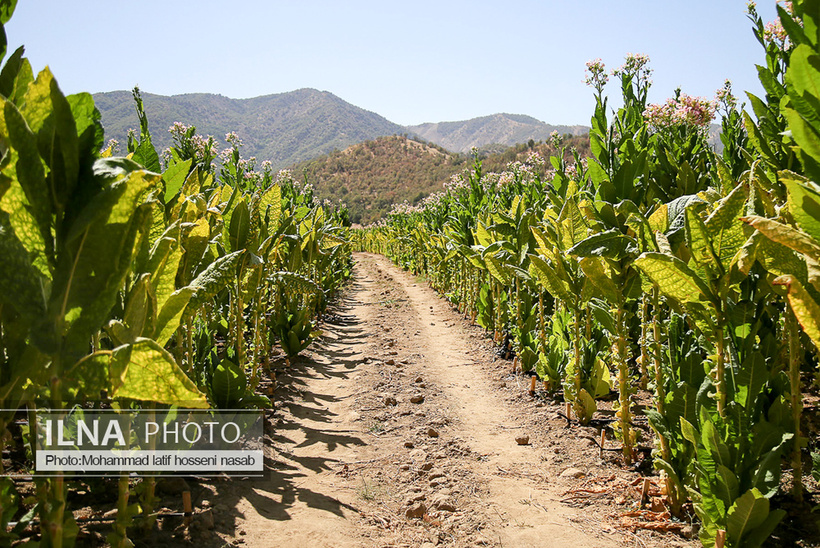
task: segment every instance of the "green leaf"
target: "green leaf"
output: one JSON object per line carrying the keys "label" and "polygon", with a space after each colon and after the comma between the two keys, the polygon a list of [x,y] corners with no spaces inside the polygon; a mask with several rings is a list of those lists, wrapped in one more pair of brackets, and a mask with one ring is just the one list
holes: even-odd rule
{"label": "green leaf", "polygon": [[170,353],[166,351],[155,341],[148,339],[140,339],[136,343],[115,349],[114,354],[121,352],[127,355],[127,366],[122,378],[122,385],[113,390],[110,397],[119,397],[191,408],[209,408],[205,397],[176,363]]}
{"label": "green leaf", "polygon": [[593,417],[597,407],[595,400],[587,391],[588,390],[582,388],[578,396],[578,401],[583,414],[579,417],[579,421],[583,426],[589,423]]}
{"label": "green leaf", "polygon": [[192,287],[188,286],[180,289],[171,294],[157,315],[157,320],[155,325],[153,338],[163,346],[168,343],[180,325],[184,313],[191,298],[196,290]]}
{"label": "green leaf", "polygon": [[165,183],[165,191],[163,201],[167,204],[181,189],[189,173],[193,160],[189,159],[174,164],[167,169],[163,174],[163,179]]}
{"label": "green leaf", "polygon": [[820,241],[816,241],[807,234],[786,224],[767,218],[756,216],[748,216],[741,219],[759,231],[768,238],[775,242],[807,256],[816,261],[820,261]]}
{"label": "green leaf", "polygon": [[281,212],[281,187],[276,184],[272,184],[262,195],[260,201],[260,207],[263,217],[266,218],[271,230],[275,230],[277,228]]}
{"label": "green leaf", "polygon": [[27,88],[28,84],[33,81],[33,73],[29,62],[24,56],[24,49],[22,45],[8,58],[0,74],[0,94],[19,106],[19,102],[22,98]]}
{"label": "green leaf", "polygon": [[580,261],[580,265],[584,273],[592,283],[601,293],[606,300],[613,304],[618,304],[621,299],[621,293],[617,285],[611,278],[609,271],[603,259],[598,257],[585,257]]}
{"label": "green leaf", "polygon": [[226,358],[222,360],[212,374],[210,395],[213,402],[218,408],[226,409],[235,408],[240,400],[247,391],[247,380],[244,371],[237,365]]}
{"label": "green leaf", "polygon": [[574,198],[568,198],[565,202],[562,208],[557,221],[561,228],[562,242],[562,248],[567,249],[587,238],[587,224]]}
{"label": "green leaf", "polygon": [[550,294],[555,296],[565,302],[571,302],[578,296],[573,296],[566,282],[560,278],[553,268],[545,261],[538,256],[529,254],[530,264],[529,269],[530,275],[540,283]]}
{"label": "green leaf", "polygon": [[55,273],[50,312],[54,318],[64,317],[68,329],[65,339],[65,348],[74,359],[87,351],[88,341],[105,323],[131,267],[137,235],[143,219],[150,215],[150,204],[145,202],[148,193],[159,185],[159,176],[142,171],[136,171],[109,184],[85,205],[72,224],[67,236],[65,254]]}
{"label": "green leaf", "polygon": [[49,69],[45,68],[38,75],[35,81],[28,86],[21,112],[31,130],[37,137],[38,149],[43,160],[50,169],[49,184],[49,192],[56,205],[65,207],[76,189],[79,173],[79,141],[76,123],[69,103],[58,87],[57,83]]}
{"label": "green leaf", "polygon": [[711,244],[711,248],[720,262],[724,270],[728,272],[735,261],[738,253],[747,239],[745,232],[745,226],[741,219],[744,210],[747,197],[747,190],[745,185],[737,185],[719,204],[713,212],[706,220],[704,224]]}
{"label": "green leaf", "polygon": [[635,260],[634,265],[651,279],[653,283],[657,285],[661,293],[677,302],[683,304],[695,302],[702,302],[717,303],[717,298],[713,293],[706,282],[699,277],[688,265],[676,257],[662,253],[652,252],[646,252]]}
{"label": "green leaf", "polygon": [[509,285],[512,280],[508,271],[500,260],[489,254],[484,256],[485,263],[490,274],[498,280],[503,285]]}
{"label": "green leaf", "polygon": [[180,267],[180,277],[183,284],[188,284],[192,279],[198,270],[209,244],[210,232],[210,227],[207,218],[199,218],[192,227],[188,226],[183,226],[182,247],[184,251],[182,264]]}
{"label": "green leaf", "polygon": [[699,437],[694,425],[682,416],[681,416],[679,420],[681,429],[681,433],[684,439],[696,446],[698,445],[698,439]]}
{"label": "green leaf", "polygon": [[217,259],[193,280],[190,285],[196,292],[191,298],[182,317],[186,318],[196,313],[200,306],[211,299],[237,275],[237,268],[245,252],[243,249]]}
{"label": "green leaf", "polygon": [[700,269],[718,267],[718,262],[714,252],[709,234],[703,221],[693,208],[687,208],[686,213],[686,241],[695,262]]}
{"label": "green leaf", "polygon": [[788,293],[788,300],[794,314],[806,334],[812,341],[816,348],[820,349],[820,304],[812,298],[799,281],[794,276],[788,275],[777,277],[773,283],[776,285],[782,285],[787,287]]}
{"label": "green leaf", "polygon": [[739,498],[734,503],[729,509],[727,513],[727,535],[730,542],[735,545],[739,545],[744,536],[764,523],[769,514],[769,500],[764,497],[758,490],[753,488],[747,491]]}
{"label": "green leaf", "polygon": [[248,243],[250,232],[250,224],[251,222],[249,208],[246,200],[244,197],[237,202],[235,207],[232,211],[228,228],[228,239],[229,249],[234,252],[245,249]]}
{"label": "green leaf", "polygon": [[808,235],[820,246],[820,192],[813,183],[807,184],[791,178],[785,177],[781,179],[787,190],[789,210],[798,228]]}
{"label": "green leaf", "polygon": [[633,239],[623,234],[618,229],[612,229],[604,232],[595,234],[581,241],[568,250],[567,253],[574,256],[583,257],[604,257],[617,260],[624,258],[628,253],[637,251],[637,247]]}
{"label": "green leaf", "polygon": [[30,326],[34,326],[45,316],[49,287],[49,280],[32,264],[31,257],[27,250],[16,236],[15,231],[10,222],[8,213],[0,211],[0,275],[0,302],[10,303]]}

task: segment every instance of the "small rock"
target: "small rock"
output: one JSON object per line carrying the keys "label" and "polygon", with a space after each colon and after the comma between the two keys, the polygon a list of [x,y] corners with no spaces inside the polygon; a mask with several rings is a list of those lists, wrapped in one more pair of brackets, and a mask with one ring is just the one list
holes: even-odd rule
{"label": "small rock", "polygon": [[525,435],[523,435],[515,438],[516,443],[519,445],[528,445],[529,443],[529,436]]}
{"label": "small rock", "polygon": [[117,515],[118,512],[116,508],[106,512],[103,514],[103,518],[108,519],[115,519]]}
{"label": "small rock", "polygon": [[428,471],[432,469],[433,465],[432,463],[427,462],[423,464],[422,463],[421,469],[425,471]]}
{"label": "small rock", "polygon": [[414,448],[414,443],[411,441],[405,441],[404,443],[404,447],[409,448]]}
{"label": "small rock", "polygon": [[405,471],[406,471],[410,470],[411,466],[409,464],[405,464],[400,466],[400,470]]}
{"label": "small rock", "polygon": [[410,398],[410,402],[416,404],[423,403],[424,401],[424,396],[421,394],[415,394]]}
{"label": "small rock", "polygon": [[560,475],[562,477],[570,477],[578,479],[586,475],[586,473],[578,468],[570,467],[561,472]]}
{"label": "small rock", "polygon": [[664,499],[660,497],[652,497],[650,507],[651,511],[660,513],[665,511],[666,507],[664,503]]}
{"label": "small rock", "polygon": [[387,365],[391,366],[395,365],[395,360],[391,358],[392,359],[389,359],[384,362],[386,366]]}
{"label": "small rock", "polygon": [[419,501],[408,507],[405,513],[407,518],[422,518],[427,511],[427,507],[423,502]]}
{"label": "small rock", "polygon": [[691,525],[686,525],[682,527],[681,532],[682,536],[687,539],[691,539],[695,537],[698,533],[698,529],[697,525],[689,524]]}
{"label": "small rock", "polygon": [[454,512],[456,509],[455,503],[450,496],[439,493],[432,497],[431,505],[438,510],[450,512]]}
{"label": "small rock", "polygon": [[385,396],[383,401],[386,406],[395,406],[398,404],[397,400],[394,396],[390,395],[386,396]]}
{"label": "small rock", "polygon": [[200,506],[203,508],[210,508],[212,505],[211,501],[207,499],[203,499],[200,503]]}
{"label": "small rock", "polygon": [[431,427],[432,428],[428,428],[427,433],[428,436],[434,438],[438,438],[439,436],[439,432],[435,429]]}
{"label": "small rock", "polygon": [[421,376],[420,376],[416,378],[414,382],[419,383],[423,382],[423,380]]}

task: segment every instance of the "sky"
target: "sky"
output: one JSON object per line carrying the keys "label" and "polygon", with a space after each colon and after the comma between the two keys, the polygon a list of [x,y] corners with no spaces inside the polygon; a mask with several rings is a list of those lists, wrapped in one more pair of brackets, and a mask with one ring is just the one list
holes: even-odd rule
{"label": "sky", "polygon": [[[583,82],[586,61],[601,57],[609,70],[619,67],[628,53],[648,54],[653,72],[649,102],[662,102],[679,87],[686,94],[711,98],[728,77],[742,101],[746,90],[762,96],[754,65],[764,62],[763,51],[753,35],[744,0],[585,0],[473,1],[246,0],[20,0],[7,29],[10,51],[23,44],[35,71],[49,65],[64,93],[129,90],[138,84],[143,92],[167,95],[200,92],[215,93],[234,98],[248,98],[309,87],[330,92],[351,103],[402,125],[461,120],[503,112],[529,115],[551,124],[588,124],[594,105],[593,93]],[[775,1],[759,0],[758,11],[766,22],[775,18]],[[618,88],[611,79],[606,92],[617,104]]]}

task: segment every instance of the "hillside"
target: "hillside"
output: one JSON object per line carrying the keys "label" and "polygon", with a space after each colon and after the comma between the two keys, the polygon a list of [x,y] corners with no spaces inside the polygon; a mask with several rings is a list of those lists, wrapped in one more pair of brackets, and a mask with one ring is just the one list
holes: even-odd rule
{"label": "hillside", "polygon": [[[430,193],[440,191],[452,175],[472,166],[472,159],[469,155],[449,152],[440,146],[400,136],[388,136],[354,145],[344,150],[334,152],[291,167],[293,174],[298,180],[312,183],[320,197],[347,203],[350,209],[352,222],[368,224],[378,219],[391,209],[392,204],[404,202],[417,203]],[[532,150],[546,158],[556,150],[542,141],[530,148],[526,143],[506,148],[500,152],[482,154],[482,161],[485,172],[502,172],[509,163],[516,160],[523,161]],[[589,146],[586,137],[574,137],[567,144],[568,148],[575,147],[583,157],[588,155]]]}
{"label": "hillside", "polygon": [[510,146],[532,140],[536,141],[548,139],[552,131],[556,131],[560,134],[582,135],[589,132],[589,128],[585,126],[556,126],[547,124],[529,116],[502,113],[463,121],[428,123],[407,127],[406,131],[450,150],[468,153],[473,146],[478,148],[490,144],[498,144]]}
{"label": "hillside", "polygon": [[393,204],[406,200],[412,203],[417,202],[430,193],[439,190],[452,174],[466,167],[468,159],[465,155],[453,154],[438,146],[394,135],[364,142],[293,166],[292,171],[295,178],[312,183],[320,197],[344,201],[350,207],[352,222],[368,224],[387,212]]}
{"label": "hillside", "polygon": [[[404,132],[404,128],[376,114],[355,106],[328,92],[311,89],[301,89],[295,91],[247,99],[232,99],[219,95],[198,93],[172,96],[164,96],[147,93],[142,94],[153,138],[158,149],[162,150],[170,145],[170,135],[167,130],[176,120],[196,127],[199,134],[212,135],[220,140],[230,131],[235,131],[243,141],[243,157],[255,156],[260,160],[270,160],[275,170],[372,138]],[[95,94],[94,99],[101,113],[107,139],[115,138],[124,146],[129,128],[139,128],[131,92],[115,91]]]}

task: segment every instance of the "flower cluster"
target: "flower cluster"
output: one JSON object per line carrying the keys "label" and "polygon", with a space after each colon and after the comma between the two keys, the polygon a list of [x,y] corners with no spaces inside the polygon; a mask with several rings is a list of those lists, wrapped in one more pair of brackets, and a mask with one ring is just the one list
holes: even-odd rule
{"label": "flower cluster", "polygon": [[550,133],[549,140],[550,145],[557,149],[560,147],[563,142],[563,136],[559,134],[558,130],[554,130]]}
{"label": "flower cluster", "polygon": [[197,134],[190,137],[191,144],[198,158],[203,158],[209,155],[214,157],[218,154],[216,144],[212,136],[207,136],[207,137]]}
{"label": "flower cluster", "polygon": [[294,181],[293,176],[291,171],[287,169],[281,169],[277,174],[275,183],[280,185],[292,183]]}
{"label": "flower cluster", "polygon": [[180,122],[174,122],[172,126],[168,130],[171,134],[174,140],[180,140],[185,137],[186,134],[191,127],[191,126],[184,124]]}
{"label": "flower cluster", "polygon": [[529,152],[524,161],[524,164],[534,170],[541,170],[546,167],[547,162],[544,157],[539,153],[535,151]]}
{"label": "flower cluster", "polygon": [[772,43],[781,48],[787,49],[789,41],[788,36],[780,20],[779,19],[767,23],[764,28],[764,40],[769,43]]}
{"label": "flower cluster", "polygon": [[422,200],[420,205],[422,209],[434,207],[438,205],[444,200],[446,196],[446,192],[437,192],[429,195]]}
{"label": "flower cluster", "polygon": [[465,172],[452,174],[449,181],[444,183],[444,188],[446,192],[453,194],[457,193],[461,189],[465,188],[469,188],[469,184]]}
{"label": "flower cluster", "polygon": [[234,148],[238,148],[242,146],[242,142],[236,133],[232,131],[225,135],[225,141],[229,144]]}
{"label": "flower cluster", "polygon": [[652,74],[653,70],[648,67],[650,59],[646,54],[637,54],[627,53],[624,64],[612,71],[612,76],[622,76],[620,75],[637,76],[643,79],[647,79]]}
{"label": "flower cluster", "polygon": [[594,88],[599,95],[602,92],[603,88],[607,83],[609,78],[606,72],[605,66],[601,59],[599,58],[587,62],[586,65],[585,75],[586,75],[584,82],[589,86]]}
{"label": "flower cluster", "polygon": [[119,142],[117,139],[111,138],[107,143],[102,150],[104,151],[110,149],[112,156],[117,154],[120,149]]}
{"label": "flower cluster", "polygon": [[682,93],[678,98],[671,98],[662,104],[649,104],[643,114],[649,125],[655,130],[659,130],[676,127],[708,128],[715,115],[716,109],[715,101],[699,97],[693,97]]}
{"label": "flower cluster", "polygon": [[718,110],[723,114],[728,116],[732,111],[734,111],[737,105],[737,99],[733,94],[731,81],[727,79],[722,88],[718,89],[715,94],[715,100]]}
{"label": "flower cluster", "polygon": [[415,213],[419,213],[422,211],[422,207],[412,205],[406,200],[399,204],[393,204],[393,205],[389,213],[390,216],[401,215],[410,215]]}

